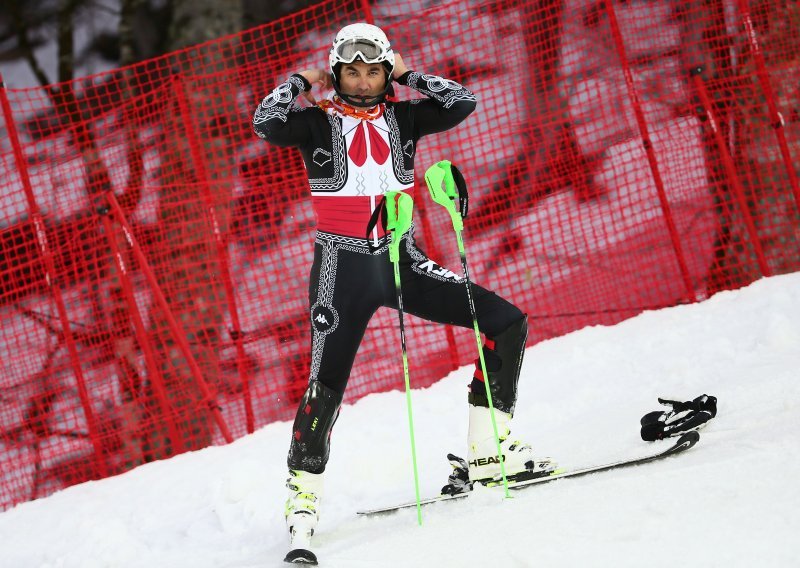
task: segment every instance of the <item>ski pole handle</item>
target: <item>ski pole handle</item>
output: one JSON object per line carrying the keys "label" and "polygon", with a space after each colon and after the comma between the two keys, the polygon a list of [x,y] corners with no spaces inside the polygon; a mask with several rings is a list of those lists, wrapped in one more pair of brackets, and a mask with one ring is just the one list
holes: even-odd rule
{"label": "ski pole handle", "polygon": [[401,191],[390,191],[385,194],[386,218],[386,229],[392,232],[392,240],[389,246],[390,261],[394,262],[399,261],[399,247],[402,236],[410,229],[413,215],[413,198],[408,194]]}
{"label": "ski pole handle", "polygon": [[390,191],[384,195],[384,206],[386,229],[391,231],[392,237],[389,247],[389,256],[393,266],[399,323],[408,418],[417,509],[418,525],[422,525],[420,490],[416,451],[408,360],[405,336],[404,312],[399,261],[399,248],[402,237],[410,228],[413,212],[413,200],[411,196],[401,191]]}
{"label": "ski pole handle", "polygon": [[[466,214],[467,193],[465,180],[456,167],[446,160],[442,160],[429,168],[424,175],[433,201],[445,207],[449,213],[452,221],[459,250],[466,287],[468,303],[473,325],[481,370],[486,379],[484,383],[489,406],[492,428],[506,497],[509,497],[508,485],[497,426],[488,371],[485,361],[481,337],[468,269],[465,249],[462,236],[463,226],[463,218]],[[460,210],[456,209],[455,199],[459,199]]]}
{"label": "ski pole handle", "polygon": [[457,232],[463,230],[463,218],[466,217],[468,200],[466,185],[463,177],[457,168],[448,160],[442,160],[430,167],[425,174],[426,183],[433,201],[445,207],[450,215],[454,228]]}

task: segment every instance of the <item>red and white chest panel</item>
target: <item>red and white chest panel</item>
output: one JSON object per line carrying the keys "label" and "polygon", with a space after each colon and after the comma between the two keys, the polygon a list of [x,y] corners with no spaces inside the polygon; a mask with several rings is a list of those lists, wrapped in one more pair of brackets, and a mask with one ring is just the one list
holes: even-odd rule
{"label": "red and white chest panel", "polygon": [[414,185],[401,182],[396,176],[393,162],[391,141],[389,135],[389,127],[383,115],[370,121],[348,116],[342,116],[342,134],[344,138],[347,173],[344,185],[336,193],[340,196],[369,196],[382,195],[388,191],[406,190]]}
{"label": "red and white chest panel", "polygon": [[[321,159],[332,161],[332,178],[310,179],[312,198],[317,215],[318,230],[339,235],[364,238],[371,215],[379,205],[381,196],[390,191],[403,191],[413,193],[414,183],[413,170],[407,172],[403,166],[399,130],[393,114],[383,106],[360,113],[337,112],[336,103],[324,104],[328,114],[333,136],[331,152],[326,152],[325,148],[315,149]],[[368,237],[374,239],[380,238],[386,232],[377,226]]]}

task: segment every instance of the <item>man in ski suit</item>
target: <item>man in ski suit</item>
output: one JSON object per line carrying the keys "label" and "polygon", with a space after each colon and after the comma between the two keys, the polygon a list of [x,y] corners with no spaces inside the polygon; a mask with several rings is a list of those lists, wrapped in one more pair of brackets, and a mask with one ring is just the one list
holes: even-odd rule
{"label": "man in ski suit", "polygon": [[[381,305],[398,309],[392,267],[387,255],[390,236],[378,225],[367,235],[368,223],[383,194],[393,190],[414,191],[414,156],[419,138],[455,127],[477,108],[474,94],[453,80],[409,70],[398,53],[393,52],[382,29],[360,22],[345,27],[335,37],[329,58],[330,70],[306,70],[293,75],[274,89],[257,108],[252,122],[256,134],[274,145],[298,147],[304,160],[318,223],[309,288],[309,315],[313,333],[310,380],[295,417],[288,458],[289,496],[285,511],[290,531],[297,523],[312,530],[318,519],[323,475],[329,454],[329,441],[355,357],[370,318]],[[527,318],[516,306],[475,284],[473,294],[479,328],[486,336],[484,354],[506,472],[509,479],[531,470],[550,471],[556,467],[549,459],[534,459],[530,446],[509,438],[509,424],[517,396],[517,385],[527,334]],[[414,242],[413,229],[402,238],[400,266],[405,311],[431,321],[472,329],[472,319],[464,280],[447,271],[421,269],[429,260]],[[500,470],[482,372],[477,368],[468,397],[469,407],[468,472],[472,482],[499,476]],[[427,99],[398,102],[387,100],[393,81],[424,94]],[[317,103],[310,91],[315,84],[336,90],[334,97]],[[300,95],[316,106],[299,109],[293,104]]]}

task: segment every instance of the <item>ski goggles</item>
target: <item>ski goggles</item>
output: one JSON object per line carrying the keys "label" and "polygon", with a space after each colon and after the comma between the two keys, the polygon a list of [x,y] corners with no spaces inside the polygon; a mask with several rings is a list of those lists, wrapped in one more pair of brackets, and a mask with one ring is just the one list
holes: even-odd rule
{"label": "ski goggles", "polygon": [[334,47],[334,52],[337,59],[343,63],[351,63],[358,58],[365,63],[371,64],[385,62],[388,51],[381,45],[366,39],[359,38],[346,40]]}

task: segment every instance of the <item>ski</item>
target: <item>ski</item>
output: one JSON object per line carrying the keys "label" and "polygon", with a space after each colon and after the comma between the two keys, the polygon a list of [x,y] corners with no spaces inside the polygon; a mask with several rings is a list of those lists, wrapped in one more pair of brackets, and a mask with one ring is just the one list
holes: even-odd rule
{"label": "ski", "polygon": [[[644,464],[678,454],[694,446],[700,439],[699,433],[695,431],[689,431],[684,434],[671,446],[659,452],[644,456],[627,459],[609,463],[565,471],[514,483],[509,482],[509,490],[518,491],[536,485],[570,477],[574,477],[626,467]],[[358,512],[357,515],[366,516],[385,514],[417,506],[417,501],[397,505]],[[470,492],[453,495],[441,495],[419,501],[421,506],[442,502],[462,499],[469,496]],[[502,487],[502,483],[495,483],[493,487]]]}

